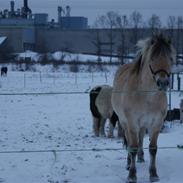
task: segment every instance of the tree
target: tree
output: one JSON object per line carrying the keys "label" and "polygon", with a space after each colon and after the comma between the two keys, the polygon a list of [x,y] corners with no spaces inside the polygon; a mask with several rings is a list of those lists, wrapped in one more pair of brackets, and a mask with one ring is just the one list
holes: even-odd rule
{"label": "tree", "polygon": [[177,19],[177,30],[176,45],[176,49],[178,54],[180,54],[182,51],[182,38],[181,34],[182,36],[183,24],[183,17],[182,16],[178,16]]}
{"label": "tree", "polygon": [[94,25],[97,28],[104,28],[109,29],[108,35],[107,35],[109,39],[108,43],[109,47],[110,61],[111,63],[112,61],[112,57],[113,53],[114,43],[115,36],[113,32],[113,31],[116,27],[117,23],[117,17],[119,17],[118,13],[111,11],[110,11],[105,14],[107,15],[102,15],[98,17],[97,18]]}
{"label": "tree", "polygon": [[158,33],[161,27],[161,22],[160,17],[154,14],[150,17],[150,18],[148,22],[148,25],[151,30],[151,33],[153,34],[156,33],[154,34]]}
{"label": "tree", "polygon": [[128,25],[128,23],[127,16],[125,15],[121,15],[123,16],[118,16],[117,19],[117,28],[119,28],[120,38],[120,44],[118,50],[118,54],[120,58],[122,65],[124,62],[124,57],[126,54],[126,49],[127,51],[126,44],[126,39],[127,33],[125,31]]}
{"label": "tree", "polygon": [[130,22],[133,29],[133,34],[132,41],[135,45],[136,44],[138,39],[139,39],[140,35],[139,37],[139,29],[142,25],[142,16],[139,12],[135,11],[130,15]]}

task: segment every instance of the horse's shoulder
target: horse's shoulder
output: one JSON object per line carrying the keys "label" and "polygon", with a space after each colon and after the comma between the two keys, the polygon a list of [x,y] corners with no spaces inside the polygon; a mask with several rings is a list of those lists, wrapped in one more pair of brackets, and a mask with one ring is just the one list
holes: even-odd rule
{"label": "horse's shoulder", "polygon": [[121,65],[118,69],[116,73],[115,79],[116,77],[116,79],[119,78],[124,74],[128,74],[128,72],[132,69],[133,63],[126,63],[128,64]]}

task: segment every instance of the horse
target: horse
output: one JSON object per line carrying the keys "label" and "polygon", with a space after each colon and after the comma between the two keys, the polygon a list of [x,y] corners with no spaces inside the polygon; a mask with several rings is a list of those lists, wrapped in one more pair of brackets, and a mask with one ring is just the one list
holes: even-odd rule
{"label": "horse", "polygon": [[127,157],[127,168],[129,171],[127,179],[127,183],[136,183],[137,179],[136,172],[136,155],[138,162],[144,162],[143,139],[146,130],[148,131],[150,143],[149,142],[150,164],[149,169],[150,181],[154,182],[159,180],[156,168],[157,140],[167,112],[167,99],[166,92],[170,82],[170,76],[171,68],[175,60],[175,50],[170,40],[168,40],[165,36],[161,34],[142,40],[137,43],[138,51],[136,56],[133,62],[126,64],[120,66],[115,75],[113,83],[112,102],[112,106],[118,117],[121,125],[125,132],[125,136],[127,141],[128,156]]}
{"label": "horse", "polygon": [[[113,137],[113,130],[116,125],[117,121],[118,121],[118,117],[114,111],[113,111],[111,102],[112,88],[111,86],[107,85],[101,85],[93,88],[90,92],[90,110],[92,115],[93,121],[93,129],[95,136],[100,136],[98,135],[105,136],[105,124],[107,119],[111,120],[110,121],[109,126],[109,132],[108,137],[111,138]],[[121,133],[119,129],[118,131],[118,136],[122,136],[119,134]],[[120,128],[121,127],[117,128],[120,129]]]}
{"label": "horse", "polygon": [[169,121],[180,120],[180,116],[181,110],[179,108],[175,108],[171,110],[169,110],[168,109],[167,114],[164,121]]}
{"label": "horse", "polygon": [[7,74],[8,68],[6,67],[1,67],[1,76],[7,76]]}

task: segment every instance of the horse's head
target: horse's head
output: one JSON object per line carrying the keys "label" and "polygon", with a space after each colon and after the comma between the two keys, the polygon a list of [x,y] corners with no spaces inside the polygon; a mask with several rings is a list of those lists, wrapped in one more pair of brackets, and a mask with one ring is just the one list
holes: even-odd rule
{"label": "horse's head", "polygon": [[169,86],[170,82],[170,78],[171,68],[172,65],[175,61],[175,49],[174,49],[170,40],[165,38],[162,34],[151,38],[151,39],[149,43],[149,68],[152,75],[154,79],[159,90],[161,90],[166,91]]}

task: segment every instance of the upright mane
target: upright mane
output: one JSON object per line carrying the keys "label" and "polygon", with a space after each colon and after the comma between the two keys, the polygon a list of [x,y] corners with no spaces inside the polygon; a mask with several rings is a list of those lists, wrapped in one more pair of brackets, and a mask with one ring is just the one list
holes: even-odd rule
{"label": "upright mane", "polygon": [[138,41],[137,45],[137,55],[135,59],[134,60],[134,66],[132,70],[134,72],[138,74],[140,71],[145,61],[144,56],[145,54],[146,56],[149,51],[150,53],[151,58],[155,58],[160,56],[162,55],[166,56],[173,52],[171,42],[165,38],[162,34],[159,35],[155,36],[151,38],[149,38],[142,40]]}

